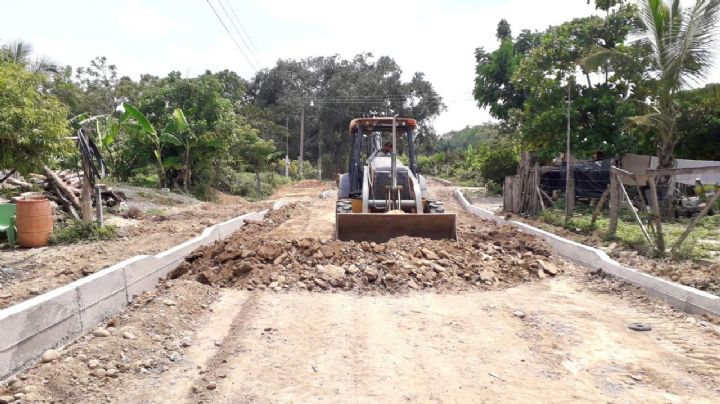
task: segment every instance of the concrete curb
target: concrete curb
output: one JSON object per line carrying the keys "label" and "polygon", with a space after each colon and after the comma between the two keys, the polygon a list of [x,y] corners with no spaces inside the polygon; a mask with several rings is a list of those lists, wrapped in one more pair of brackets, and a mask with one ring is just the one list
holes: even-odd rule
{"label": "concrete curb", "polygon": [[692,314],[702,314],[720,316],[720,297],[706,292],[647,274],[632,268],[626,267],[609,257],[604,251],[575,242],[523,223],[509,220],[473,205],[468,202],[461,191],[455,189],[454,194],[456,199],[465,210],[484,219],[490,220],[499,225],[508,225],[513,226],[526,233],[534,235],[543,239],[561,255],[590,269],[600,269],[616,277],[645,289],[650,295],[661,299],[674,308]]}
{"label": "concrete curb", "polygon": [[[196,249],[223,239],[242,227],[246,221],[262,220],[269,210],[249,213],[207,228],[198,236],[181,244],[153,256],[146,255],[133,257],[81,279],[0,311],[0,380],[33,363],[48,349],[60,347],[98,326],[102,322],[126,307],[136,295],[154,288],[158,282],[181,263],[185,257]],[[276,202],[272,209],[279,209],[288,203]]]}
{"label": "concrete curb", "polygon": [[437,177],[427,177],[430,179],[439,182],[444,185],[447,186],[453,186],[454,184],[450,181]]}

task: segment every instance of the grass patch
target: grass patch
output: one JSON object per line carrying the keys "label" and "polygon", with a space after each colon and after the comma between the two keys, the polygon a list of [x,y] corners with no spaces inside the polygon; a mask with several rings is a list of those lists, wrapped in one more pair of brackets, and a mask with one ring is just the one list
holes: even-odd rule
{"label": "grass patch", "polygon": [[88,223],[84,223],[81,221],[72,221],[61,227],[54,230],[51,240],[53,244],[69,244],[84,241],[98,241],[114,239],[116,236],[116,226],[110,225],[101,226],[94,222]]}
{"label": "grass patch", "polygon": [[[720,216],[715,215],[703,218],[676,253],[677,258],[690,259],[705,259],[713,257],[713,252],[720,250],[720,245],[711,241],[720,241]],[[565,224],[565,211],[558,208],[549,208],[541,212],[537,219],[550,225],[567,229],[578,234],[599,236],[607,241],[611,240],[606,233],[609,226],[609,216],[599,216],[594,226],[591,225],[592,211],[586,207],[579,207],[571,219]],[[651,250],[631,212],[624,212],[619,217],[616,235],[612,240],[618,242],[627,247],[643,252]],[[684,232],[692,219],[680,219],[663,223],[664,236],[667,248],[672,247]]]}
{"label": "grass patch", "polygon": [[145,213],[145,215],[150,216],[163,217],[167,215],[167,211],[163,209],[155,208],[149,208]]}

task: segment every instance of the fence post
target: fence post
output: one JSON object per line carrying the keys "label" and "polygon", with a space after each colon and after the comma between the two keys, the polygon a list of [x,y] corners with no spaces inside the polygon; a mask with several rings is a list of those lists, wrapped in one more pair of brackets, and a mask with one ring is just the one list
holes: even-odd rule
{"label": "fence post", "polygon": [[619,208],[620,203],[619,192],[619,184],[617,176],[611,169],[610,182],[610,221],[607,235],[610,237],[615,237],[617,229],[618,224]]}
{"label": "fence post", "polygon": [[656,230],[656,239],[657,249],[660,254],[664,256],[665,250],[665,243],[663,230],[662,225],[662,218],[659,205],[656,184],[655,179],[657,178],[654,176],[650,176],[648,181],[650,186],[651,194],[651,202]]}

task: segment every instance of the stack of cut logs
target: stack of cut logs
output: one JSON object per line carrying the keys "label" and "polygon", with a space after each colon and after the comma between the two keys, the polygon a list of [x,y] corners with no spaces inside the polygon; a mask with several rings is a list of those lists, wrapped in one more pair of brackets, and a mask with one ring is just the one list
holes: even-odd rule
{"label": "stack of cut logs", "polygon": [[[29,174],[28,178],[9,177],[0,187],[13,190],[16,195],[10,199],[14,202],[17,200],[41,194],[61,207],[76,218],[80,218],[78,214],[81,210],[81,203],[80,199],[83,177],[83,173],[69,170],[54,171],[45,166],[43,174]],[[113,190],[104,185],[99,185],[103,204],[109,207],[113,207],[126,200],[124,193]],[[41,193],[31,191],[41,187],[45,191]]]}

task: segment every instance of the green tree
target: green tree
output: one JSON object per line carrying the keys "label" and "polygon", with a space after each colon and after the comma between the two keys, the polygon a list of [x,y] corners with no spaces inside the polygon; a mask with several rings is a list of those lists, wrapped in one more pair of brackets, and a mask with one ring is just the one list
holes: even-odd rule
{"label": "green tree", "polygon": [[496,37],[501,42],[507,39],[512,39],[512,33],[510,25],[506,19],[501,19],[497,26]]}
{"label": "green tree", "polygon": [[[590,74],[591,70],[578,73],[578,66],[588,52],[597,47],[612,49],[621,47],[635,23],[636,6],[630,5],[621,5],[610,10],[606,17],[594,16],[576,19],[548,29],[541,37],[538,45],[522,61],[513,74],[512,82],[515,87],[528,95],[521,110],[513,118],[517,120],[519,129],[518,134],[528,148],[547,161],[564,149],[566,135],[568,83],[572,83],[570,91],[572,104],[571,123],[571,142],[575,156],[588,157],[597,151],[610,155],[633,150],[636,144],[633,134],[624,129],[626,118],[637,114],[637,105],[646,93],[647,79],[638,63],[608,63],[597,66],[603,74],[594,78]],[[585,73],[584,80],[575,80],[581,73]],[[637,55],[642,56],[642,49],[634,50]]]}
{"label": "green tree", "polygon": [[66,138],[71,131],[67,119],[68,109],[55,97],[43,90],[47,84],[45,75],[26,71],[22,65],[12,62],[0,62],[0,170],[13,169],[26,174],[33,171],[38,171],[55,158],[60,157],[73,146]]}

